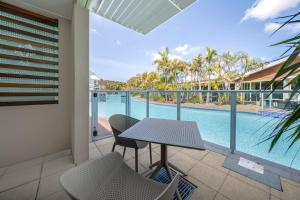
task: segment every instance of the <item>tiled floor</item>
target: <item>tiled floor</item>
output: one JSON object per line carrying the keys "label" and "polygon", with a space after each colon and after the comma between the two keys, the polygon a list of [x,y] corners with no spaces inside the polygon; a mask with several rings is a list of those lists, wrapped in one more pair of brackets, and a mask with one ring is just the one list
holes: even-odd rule
{"label": "tiled floor", "polygon": [[[198,186],[197,190],[193,193],[192,199],[209,200],[296,200],[300,199],[300,184],[291,181],[286,179],[281,178],[283,192],[277,191],[257,182],[222,167],[225,156],[209,151],[201,151],[185,149],[181,148],[169,147],[169,160],[188,174],[187,179]],[[39,158],[11,166],[7,168],[0,168],[0,200],[31,200],[35,199],[56,200],[70,200],[59,184],[59,177],[65,170],[74,166],[69,151],[64,151],[48,156]],[[105,155],[111,151],[113,138],[98,141],[90,144],[90,159],[96,159]],[[149,153],[147,149],[139,151],[139,172],[143,173],[148,170],[149,160]],[[128,165],[134,168],[134,150],[127,149],[125,160]],[[153,160],[156,161],[160,158],[159,154],[160,152],[159,145],[153,145]],[[116,150],[122,153],[124,148],[117,147]]]}

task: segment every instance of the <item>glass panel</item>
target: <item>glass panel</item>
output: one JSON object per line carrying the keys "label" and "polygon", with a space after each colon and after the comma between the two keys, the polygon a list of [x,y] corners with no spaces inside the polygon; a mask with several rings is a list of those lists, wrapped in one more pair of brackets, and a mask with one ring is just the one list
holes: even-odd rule
{"label": "glass panel", "polygon": [[52,26],[42,23],[26,18],[25,18],[15,15],[2,11],[0,11],[0,16],[2,16],[6,17],[20,21],[21,21],[35,25],[43,27],[49,29],[58,31],[58,27]]}
{"label": "glass panel", "polygon": [[192,121],[196,122],[200,131],[202,138],[207,141],[210,142],[227,147],[229,147],[230,139],[230,97],[229,93],[220,93],[212,92],[214,93],[200,92],[187,92],[189,91],[181,93],[181,120]]}
{"label": "glass panel", "polygon": [[31,44],[25,44],[17,42],[10,41],[8,40],[0,39],[0,44],[8,45],[10,46],[17,47],[21,48],[30,49],[43,52],[48,53],[54,54],[58,54],[58,50],[46,48],[42,48],[30,45]]}
{"label": "glass panel", "polygon": [[0,77],[0,83],[17,83],[22,84],[20,83],[25,84],[43,84],[58,85],[59,82],[54,80],[50,80],[36,79],[28,79],[16,78],[4,77]]}
{"label": "glass panel", "polygon": [[131,95],[130,102],[130,116],[140,120],[144,119],[146,116],[146,92],[133,92],[129,94]]}
{"label": "glass panel", "polygon": [[56,46],[57,48],[58,44],[57,42],[54,42],[46,40],[41,39],[34,37],[29,36],[22,34],[14,32],[3,30],[0,29],[0,34],[12,37],[24,39],[31,41],[40,43],[49,45]]}
{"label": "glass panel", "polygon": [[58,37],[58,35],[52,34],[48,32],[43,31],[35,29],[25,26],[24,26],[17,24],[9,22],[2,20],[0,20],[0,25],[6,26],[8,27],[17,29],[29,32],[36,34],[39,34],[40,35],[49,37],[57,39]]}
{"label": "glass panel", "polygon": [[49,69],[58,69],[58,66],[57,65],[53,65],[38,63],[26,61],[12,60],[13,59],[0,58],[0,63],[3,64],[8,64],[17,65],[33,67]]}
{"label": "glass panel", "polygon": [[111,128],[108,121],[109,117],[115,114],[125,114],[126,112],[126,92],[123,92],[111,91],[109,92],[98,92],[98,125],[99,123],[98,129],[98,133],[97,137],[95,137],[96,140],[99,139],[111,136]]}
{"label": "glass panel", "polygon": [[22,70],[12,69],[0,68],[0,73],[17,74],[27,75],[40,76],[54,77],[58,77],[58,73],[50,73],[46,72],[30,71]]}
{"label": "glass panel", "polygon": [[121,92],[114,91],[110,92],[99,92],[99,97],[98,112],[99,117],[108,120],[109,117],[115,114],[126,114],[126,94],[125,92]]}
{"label": "glass panel", "polygon": [[10,50],[0,48],[0,53],[2,54],[11,55],[15,56],[24,57],[25,61],[27,57],[28,58],[33,58],[42,60],[58,62],[58,58],[49,57],[45,56],[42,56],[37,54],[24,52],[20,51]]}
{"label": "glass panel", "polygon": [[293,99],[292,101],[288,101],[289,95],[288,93],[274,93],[277,95],[281,95],[284,99],[274,99],[268,94],[259,93],[254,95],[258,97],[258,98],[250,104],[245,103],[245,92],[239,92],[238,97],[237,130],[236,143],[238,151],[253,155],[280,164],[300,170],[300,161],[298,153],[298,149],[300,148],[300,143],[296,144],[289,150],[288,149],[290,142],[287,137],[287,133],[279,141],[271,152],[268,151],[272,140],[263,141],[268,138],[278,123],[282,121],[291,110],[297,103],[298,99]]}
{"label": "glass panel", "polygon": [[149,109],[149,116],[153,118],[157,118],[170,119],[176,120],[177,118],[176,96],[176,92],[168,92],[163,91],[159,92],[152,92],[149,94],[150,98],[149,97],[150,102]]}

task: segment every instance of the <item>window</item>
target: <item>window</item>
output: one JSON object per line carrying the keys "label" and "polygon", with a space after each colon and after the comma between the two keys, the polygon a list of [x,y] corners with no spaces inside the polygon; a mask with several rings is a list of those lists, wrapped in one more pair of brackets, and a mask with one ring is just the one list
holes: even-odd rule
{"label": "window", "polygon": [[59,83],[58,72],[58,20],[49,18],[2,2],[0,2],[0,106],[21,105],[48,104],[54,104],[58,103],[58,87]]}

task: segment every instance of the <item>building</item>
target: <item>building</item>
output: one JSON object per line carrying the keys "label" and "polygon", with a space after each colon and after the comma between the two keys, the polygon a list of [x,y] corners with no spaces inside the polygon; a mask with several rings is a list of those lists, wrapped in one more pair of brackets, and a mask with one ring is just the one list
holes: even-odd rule
{"label": "building", "polygon": [[89,84],[89,90],[93,90],[101,88],[100,87],[100,79],[94,72],[90,71]]}
{"label": "building", "polygon": [[[262,68],[257,69],[246,73],[244,78],[241,84],[241,90],[270,90],[274,89],[272,84],[269,88],[267,88],[269,81],[271,81],[281,67],[285,61],[285,58],[277,61],[267,64]],[[289,93],[279,93],[281,94],[275,93],[270,95],[266,94],[265,95],[250,93],[244,93],[243,103],[259,103],[263,102],[270,107],[276,107],[281,108],[289,98]],[[278,90],[292,90],[292,85],[284,87],[295,75],[295,73],[277,87]],[[300,62],[300,57],[298,57],[295,62]],[[298,99],[294,99],[291,101],[298,101]],[[284,77],[279,77],[278,81]]]}

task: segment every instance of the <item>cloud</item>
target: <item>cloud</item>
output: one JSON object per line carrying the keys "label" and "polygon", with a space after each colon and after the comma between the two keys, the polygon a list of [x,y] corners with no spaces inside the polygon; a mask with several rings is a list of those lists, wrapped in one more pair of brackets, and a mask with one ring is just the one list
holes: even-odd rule
{"label": "cloud", "polygon": [[[296,24],[291,24],[285,25],[282,29],[282,30],[289,31],[295,33],[300,31],[300,24],[298,23],[294,23]],[[267,33],[271,33],[278,29],[280,26],[280,24],[278,23],[269,23],[265,24],[264,32],[265,31]]]}
{"label": "cloud", "polygon": [[243,18],[242,21],[247,20],[253,18],[253,19],[264,20],[272,18],[279,16],[282,12],[295,7],[300,3],[300,0],[256,0],[256,1],[252,6],[251,8],[247,9]]}
{"label": "cloud", "polygon": [[185,55],[189,54],[188,49],[189,45],[188,44],[184,44],[184,45],[176,47],[175,49],[174,47],[174,51],[181,54]]}
{"label": "cloud", "polygon": [[98,34],[96,35],[101,36],[101,34],[98,30],[94,28],[90,28],[90,32],[93,34]]}
{"label": "cloud", "polygon": [[120,40],[116,40],[117,47],[118,46],[122,46],[122,42]]}
{"label": "cloud", "polygon": [[264,31],[267,33],[271,33],[278,29],[280,26],[280,24],[278,23],[267,23],[266,25],[265,23]]}
{"label": "cloud", "polygon": [[[175,59],[184,60],[181,56],[175,55],[173,54],[169,54],[170,59],[173,60]],[[162,57],[158,54],[160,53],[154,53],[153,51],[152,56],[152,61],[156,60],[161,58]]]}
{"label": "cloud", "polygon": [[193,54],[198,53],[200,53],[198,52],[202,49],[201,48],[200,46],[193,46],[186,44],[182,45],[180,45],[173,49],[173,51],[179,54],[184,55],[184,56]]}

